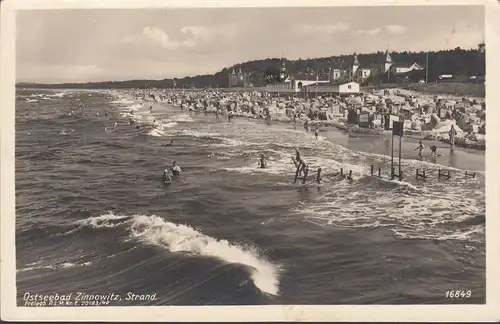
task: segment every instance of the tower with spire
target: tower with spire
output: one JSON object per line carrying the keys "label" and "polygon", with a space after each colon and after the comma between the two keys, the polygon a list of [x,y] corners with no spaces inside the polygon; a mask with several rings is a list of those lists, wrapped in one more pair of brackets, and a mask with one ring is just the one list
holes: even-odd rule
{"label": "tower with spire", "polygon": [[283,59],[282,64],[280,71],[280,80],[283,81],[287,78],[287,71],[285,62]]}
{"label": "tower with spire", "polygon": [[392,63],[392,59],[389,53],[388,49],[386,49],[385,56],[384,54],[385,60],[382,64],[381,70],[383,73],[387,73],[391,67]]}
{"label": "tower with spire", "polygon": [[351,70],[351,80],[355,80],[356,78],[356,74],[358,70],[360,65],[358,59],[357,53],[355,52],[353,56],[353,64]]}
{"label": "tower with spire", "polygon": [[229,80],[229,86],[232,87],[236,86],[239,87],[243,87],[247,85],[247,74],[243,72],[241,66],[239,66],[237,73],[234,67],[228,76]]}

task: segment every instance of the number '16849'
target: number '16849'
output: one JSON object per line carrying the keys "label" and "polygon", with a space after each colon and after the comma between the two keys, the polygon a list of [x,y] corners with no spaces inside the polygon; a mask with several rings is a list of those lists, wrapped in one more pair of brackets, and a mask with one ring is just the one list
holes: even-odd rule
{"label": "number '16849'", "polygon": [[473,293],[469,290],[450,290],[445,293],[446,298],[458,299],[456,298],[470,298],[472,294]]}

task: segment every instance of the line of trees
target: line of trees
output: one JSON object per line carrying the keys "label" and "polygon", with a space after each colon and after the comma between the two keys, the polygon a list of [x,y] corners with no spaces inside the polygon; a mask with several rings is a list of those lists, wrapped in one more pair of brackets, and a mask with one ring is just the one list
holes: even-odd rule
{"label": "line of trees", "polygon": [[[249,61],[225,68],[212,75],[201,75],[176,79],[150,80],[111,81],[82,83],[48,84],[18,83],[17,87],[54,88],[58,87],[71,88],[94,89],[127,88],[152,88],[179,88],[205,88],[228,87],[230,74],[234,68],[237,72],[240,68],[247,73],[251,73],[249,82],[256,86],[262,86],[269,82],[277,81],[283,61],[289,73],[298,73],[322,71],[327,72],[333,61],[345,68],[352,66],[353,60],[353,54],[347,55],[308,59],[288,60],[284,58],[271,58],[260,60]],[[486,71],[485,62],[485,53],[478,50],[466,50],[459,48],[451,50],[445,50],[434,52],[428,52],[428,81],[432,82],[438,79],[439,75],[444,74],[467,76],[484,76]],[[416,62],[425,67],[427,52],[406,52],[394,52],[390,53],[393,63],[411,63]],[[385,59],[384,52],[357,54],[360,67],[368,67],[374,64],[380,65]]]}

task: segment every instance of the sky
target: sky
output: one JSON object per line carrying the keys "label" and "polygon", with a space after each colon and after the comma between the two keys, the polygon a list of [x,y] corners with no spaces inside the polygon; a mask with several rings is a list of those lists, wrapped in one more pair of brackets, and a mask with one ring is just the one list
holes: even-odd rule
{"label": "sky", "polygon": [[422,51],[447,49],[459,47],[466,49],[475,48],[484,40],[484,6],[380,7],[271,8],[114,9],[30,10],[19,11],[17,15],[16,54],[17,82],[52,83],[142,79],[159,79],[216,73],[226,67],[247,61],[276,57],[291,59],[322,57],[354,53],[368,53],[380,51]]}

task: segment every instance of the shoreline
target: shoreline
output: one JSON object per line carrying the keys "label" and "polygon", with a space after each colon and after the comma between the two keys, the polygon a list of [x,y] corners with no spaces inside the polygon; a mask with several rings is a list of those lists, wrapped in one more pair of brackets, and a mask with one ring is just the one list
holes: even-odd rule
{"label": "shoreline", "polygon": [[[350,125],[342,121],[341,118],[332,120],[310,120],[306,117],[301,119],[297,119],[297,123],[302,125],[307,121],[308,125],[312,126],[332,128],[339,130],[347,134],[352,134],[367,135],[371,137],[385,135],[389,135],[393,132],[379,128],[363,128],[356,125]],[[449,139],[445,138],[442,138],[440,134],[436,134],[431,131],[418,131],[407,129],[405,129],[404,137],[425,141],[436,141],[450,145]],[[472,141],[466,138],[457,137],[455,140],[455,147],[470,149],[478,151],[485,152],[486,148],[486,144]],[[271,122],[276,122],[286,124],[293,124],[294,122],[291,118],[284,116],[275,116],[271,116]],[[232,114],[236,117],[241,117],[251,119],[260,119],[255,116],[247,113],[235,112]],[[212,108],[208,108],[206,112],[211,114],[215,114],[215,110]],[[191,111],[203,113],[203,111],[196,109],[192,109]],[[177,104],[173,106],[178,108]],[[228,114],[223,114],[221,115],[225,116]]]}
{"label": "shoreline", "polygon": [[[430,163],[450,168],[476,172],[484,172],[484,151],[464,148],[455,148],[455,150],[450,150],[442,145],[439,149],[441,154],[437,161],[432,161],[426,152],[423,160],[418,159],[417,153],[414,153],[414,149],[418,144],[418,139],[407,136],[403,138],[402,158],[406,160],[412,160],[416,162]],[[381,155],[390,158],[390,136],[386,136],[391,132],[382,133],[378,136],[372,135],[366,136],[352,136],[347,132],[338,129],[334,127],[327,127],[320,130],[320,137],[350,150],[372,154]],[[179,106],[161,102],[156,104],[166,104],[186,113],[204,117],[215,118],[213,110],[206,113],[202,110],[187,109],[181,110]],[[265,120],[239,113],[234,115],[235,119],[232,123],[238,120],[252,122],[260,122],[265,123]],[[277,122],[268,124],[269,127],[288,128],[293,127],[293,122],[289,122],[278,118]],[[227,123],[227,114],[220,114],[221,122]],[[304,133],[308,133],[314,137],[314,130],[303,128]],[[440,146],[435,141],[429,140],[427,147],[433,144]],[[297,130],[302,129],[302,123],[297,123]]]}

